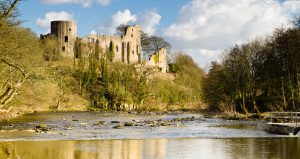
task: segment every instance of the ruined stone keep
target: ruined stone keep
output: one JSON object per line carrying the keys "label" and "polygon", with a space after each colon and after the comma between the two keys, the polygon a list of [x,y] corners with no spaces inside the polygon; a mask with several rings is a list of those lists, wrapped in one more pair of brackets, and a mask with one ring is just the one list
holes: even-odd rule
{"label": "ruined stone keep", "polygon": [[98,39],[100,47],[104,50],[102,51],[108,51],[109,47],[113,45],[113,49],[114,55],[113,62],[122,61],[120,62],[129,63],[136,63],[141,61],[141,36],[140,34],[141,30],[139,26],[130,26],[125,30],[125,35],[121,36],[117,36],[117,35],[113,36],[107,35],[93,35],[91,34],[86,36],[81,39],[81,42],[86,43],[95,43]]}
{"label": "ruined stone keep", "polygon": [[[103,52],[107,52],[110,48],[114,54],[112,62],[135,63],[141,63],[141,28],[137,25],[126,27],[125,34],[120,36],[116,35],[98,35],[90,34],[81,38],[77,38],[77,27],[76,22],[72,21],[51,21],[51,32],[46,35],[41,35],[41,38],[46,38],[49,36],[53,36],[57,38],[59,42],[62,54],[65,57],[76,58],[74,52],[74,48],[76,39],[79,39],[82,44],[84,44],[85,48],[83,48],[86,55],[81,56],[88,56],[89,52],[94,48],[88,46],[95,46],[97,40],[102,51]],[[167,68],[167,50],[163,47],[159,52],[155,53],[150,57],[149,61],[145,61],[146,65],[153,67],[158,67],[162,72],[166,72]]]}

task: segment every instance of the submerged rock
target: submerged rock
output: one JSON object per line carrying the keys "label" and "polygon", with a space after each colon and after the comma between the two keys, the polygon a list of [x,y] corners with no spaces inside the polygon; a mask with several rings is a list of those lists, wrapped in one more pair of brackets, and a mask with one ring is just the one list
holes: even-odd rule
{"label": "submerged rock", "polygon": [[133,122],[140,123],[142,121],[138,120],[132,120]]}
{"label": "submerged rock", "polygon": [[67,130],[72,130],[72,127],[70,126],[64,126],[64,129]]}
{"label": "submerged rock", "polygon": [[83,127],[87,127],[88,124],[86,123],[80,123],[80,126]]}
{"label": "submerged rock", "polygon": [[99,121],[93,124],[94,125],[103,125],[108,123],[105,121]]}
{"label": "submerged rock", "polygon": [[115,129],[121,129],[125,126],[123,124],[119,124],[113,127]]}
{"label": "submerged rock", "polygon": [[133,126],[135,124],[132,122],[126,122],[125,121],[124,126],[130,127],[128,126]]}
{"label": "submerged rock", "polygon": [[37,124],[34,130],[37,132],[45,132],[49,131],[49,129],[47,125],[48,124],[39,124],[38,126]]}
{"label": "submerged rock", "polygon": [[168,121],[165,121],[159,124],[162,126],[171,126],[172,124],[172,123]]}
{"label": "submerged rock", "polygon": [[111,121],[111,123],[121,123],[118,121]]}
{"label": "submerged rock", "polygon": [[61,136],[68,136],[68,134],[66,133],[60,133]]}
{"label": "submerged rock", "polygon": [[76,116],[72,116],[72,121],[79,121],[79,120]]}

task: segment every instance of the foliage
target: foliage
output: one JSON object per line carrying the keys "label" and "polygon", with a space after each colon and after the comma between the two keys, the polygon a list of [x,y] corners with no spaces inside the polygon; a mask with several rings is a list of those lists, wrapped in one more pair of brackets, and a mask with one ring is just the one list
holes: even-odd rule
{"label": "foliage", "polygon": [[116,29],[116,33],[115,34],[120,36],[124,36],[126,33],[126,31],[129,26],[130,25],[123,24],[119,25]]}
{"label": "foliage", "polygon": [[142,32],[141,37],[142,35],[141,40],[142,49],[146,57],[158,52],[161,48],[165,48],[170,49],[171,45],[161,37],[154,36],[150,36],[150,38],[147,34],[143,33]]}
{"label": "foliage", "polygon": [[197,95],[200,95],[202,90],[201,87],[202,79],[205,75],[205,72],[200,68],[198,66],[193,60],[190,56],[187,55],[182,52],[178,52],[180,53],[175,53],[175,66],[176,70],[175,72],[178,77],[178,78],[175,79],[175,83],[178,84],[183,85],[186,87],[194,89],[194,93]]}
{"label": "foliage", "polygon": [[[15,18],[16,14],[17,16],[15,8],[19,1],[13,1],[13,3],[9,3],[9,1],[1,1],[0,18],[0,77],[1,75],[0,84],[0,109],[1,109],[8,105],[14,98],[20,88],[32,74],[32,72],[35,68],[34,65],[39,63],[41,59],[40,53],[40,49],[38,41],[34,33],[27,29],[22,28],[18,26],[19,20]],[[31,60],[35,58],[35,61]]]}
{"label": "foliage", "polygon": [[298,18],[295,18],[294,22],[293,20],[294,27],[299,29],[300,27],[300,16],[296,17]]}
{"label": "foliage", "polygon": [[179,105],[183,106],[188,103],[197,103],[201,102],[202,98],[201,92],[202,80],[205,74],[203,70],[198,67],[192,59],[192,58],[185,54],[181,52],[179,53],[175,53],[175,61],[174,66],[176,65],[177,69],[173,72],[177,75],[174,81],[156,78],[151,81],[151,85],[153,98],[157,101],[171,105]]}
{"label": "foliage", "polygon": [[41,48],[45,49],[44,50],[44,55],[43,55],[45,60],[48,61],[56,61],[60,60],[62,56],[60,51],[59,44],[59,40],[58,42],[57,38],[53,37],[47,37],[47,38],[41,41]]}
{"label": "foliage", "polygon": [[300,84],[299,80],[300,54],[300,30],[296,26],[295,28],[285,29],[277,29],[272,36],[262,41],[256,40],[252,42],[238,46],[236,46],[227,51],[222,63],[219,64],[215,62],[212,65],[203,85],[204,96],[212,108],[224,111],[237,111],[246,113],[250,112],[273,111],[279,110],[282,111],[296,111],[300,109],[299,105],[300,103]]}
{"label": "foliage", "polygon": [[173,82],[164,79],[156,78],[151,79],[150,76],[152,74],[150,69],[142,65],[137,68],[135,66],[116,62],[112,64],[108,59],[103,57],[99,60],[98,65],[93,65],[92,63],[94,56],[90,56],[87,58],[82,58],[79,62],[78,68],[75,74],[79,82],[79,85],[82,91],[82,95],[86,96],[90,100],[92,108],[120,110],[127,109],[148,109],[147,106],[153,104],[150,99],[155,99],[156,103],[158,103],[157,108],[162,104],[173,105],[183,105],[187,103],[198,103],[201,99],[201,80],[204,74],[189,56],[180,54],[176,58],[176,63],[180,69],[177,70],[178,78]]}
{"label": "foliage", "polygon": [[[75,58],[81,58],[82,56],[82,48],[81,43],[79,38],[76,38],[74,48],[74,54]],[[97,40],[99,42],[97,39],[96,43],[97,45]]]}
{"label": "foliage", "polygon": [[18,9],[17,11],[17,6],[21,0],[12,0],[14,1],[8,0],[1,0],[0,3],[0,26],[2,27],[8,24],[8,26],[17,25],[18,25],[22,22],[17,18],[19,16]]}
{"label": "foliage", "polygon": [[93,77],[93,72],[91,72],[91,66],[89,63],[87,68],[83,70],[80,74],[82,74],[81,84],[86,96],[90,99],[92,107],[103,109],[111,109],[118,110],[125,109],[126,105],[133,104],[137,107],[142,106],[144,101],[148,96],[147,82],[147,78],[144,73],[137,73],[135,68],[131,65],[127,65],[120,63],[116,63],[112,64],[104,58],[100,58],[100,63],[96,70],[96,75],[97,76]]}

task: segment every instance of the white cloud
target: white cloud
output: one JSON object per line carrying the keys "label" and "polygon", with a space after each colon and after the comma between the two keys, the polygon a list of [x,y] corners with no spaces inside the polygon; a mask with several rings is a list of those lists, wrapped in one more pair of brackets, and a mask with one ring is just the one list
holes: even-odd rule
{"label": "white cloud", "polygon": [[[232,0],[192,0],[182,7],[179,13],[178,20],[169,26],[164,31],[164,35],[171,43],[174,49],[179,49],[187,52],[195,58],[195,60],[199,62],[199,65],[203,66],[210,62],[217,59],[218,55],[213,55],[216,50],[223,50],[236,44],[246,42],[259,36],[264,36],[273,32],[274,28],[286,25],[290,22],[293,14],[300,14],[300,1],[286,1],[282,2],[271,0],[244,0],[240,1]],[[212,52],[208,55],[202,52]]]}
{"label": "white cloud", "polygon": [[143,13],[137,15],[132,13],[130,10],[126,9],[125,10],[121,10],[112,15],[110,19],[104,23],[97,25],[99,26],[95,29],[98,33],[103,34],[114,34],[116,30],[117,27],[122,24],[129,25],[138,24],[136,25],[141,25],[143,31],[149,35],[153,35],[156,33],[156,29],[159,24],[162,17],[158,14],[156,10],[147,10]]}
{"label": "white cloud", "polygon": [[100,26],[96,29],[98,33],[105,34],[114,34],[117,27],[122,24],[126,25],[128,24],[132,24],[136,22],[137,20],[137,15],[131,13],[130,10],[126,9],[125,10],[116,12],[116,13],[111,16],[111,19],[104,24],[98,25]]}
{"label": "white cloud", "polygon": [[[206,71],[208,71],[210,68],[211,61],[216,61],[220,62],[220,60],[222,56],[223,53],[222,50],[217,50],[199,49],[185,49],[187,50],[183,50],[190,56],[193,57],[194,60],[197,64],[198,62],[199,67],[203,68]],[[208,62],[203,62],[203,61],[207,61]]]}
{"label": "white cloud", "polygon": [[143,31],[149,35],[150,35],[150,36],[155,34],[156,32],[156,28],[159,24],[162,17],[158,14],[156,10],[148,10],[146,11],[145,12],[145,13],[139,15],[138,20],[138,24],[140,24],[142,28]]}
{"label": "white cloud", "polygon": [[44,28],[47,29],[47,32],[50,32],[50,22],[56,20],[73,20],[73,15],[67,12],[63,11],[59,12],[50,12],[46,13],[44,17],[43,18],[39,18],[36,20],[36,24],[39,26]]}
{"label": "white cloud", "polygon": [[[90,7],[95,0],[40,0],[43,2],[49,4],[65,4],[69,3],[82,5],[84,7]],[[97,0],[98,3],[103,6],[108,6],[111,2],[111,0]]]}

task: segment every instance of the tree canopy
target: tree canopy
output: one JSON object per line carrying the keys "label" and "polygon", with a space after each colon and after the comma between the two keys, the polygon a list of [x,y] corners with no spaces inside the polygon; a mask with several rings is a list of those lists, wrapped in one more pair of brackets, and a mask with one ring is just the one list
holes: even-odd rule
{"label": "tree canopy", "polygon": [[264,40],[255,40],[249,43],[238,45],[226,51],[224,59],[221,63],[213,63],[204,83],[203,90],[206,99],[212,108],[215,108],[222,111],[237,111],[247,113],[251,112],[278,111],[296,111],[300,110],[300,71],[300,28],[296,26],[293,28],[283,28],[275,30],[272,36],[269,37]]}

